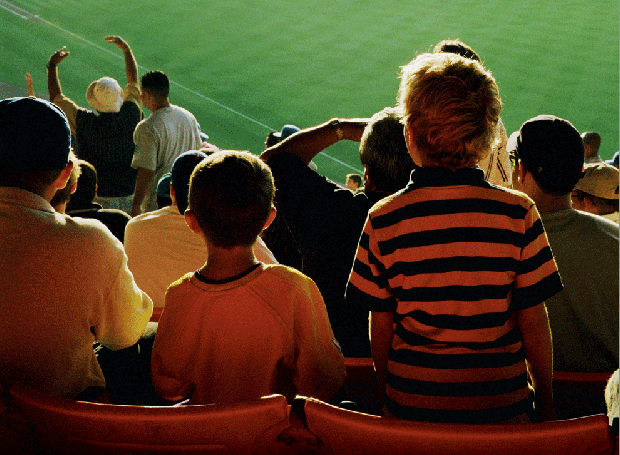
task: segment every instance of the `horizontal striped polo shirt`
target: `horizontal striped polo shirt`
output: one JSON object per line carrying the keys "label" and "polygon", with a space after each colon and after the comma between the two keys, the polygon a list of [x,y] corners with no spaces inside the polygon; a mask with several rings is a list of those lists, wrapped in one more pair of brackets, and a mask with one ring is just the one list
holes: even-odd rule
{"label": "horizontal striped polo shirt", "polygon": [[504,421],[532,410],[531,388],[528,383],[525,355],[516,318],[517,311],[540,304],[561,290],[562,284],[537,210],[532,200],[520,192],[494,186],[486,182],[482,171],[476,167],[453,172],[441,169],[421,168],[413,171],[411,181],[405,189],[377,203],[369,213],[360,241],[347,290],[347,300],[372,312],[394,312],[394,336],[389,356],[386,398],[386,407],[395,416],[411,420],[476,423]]}

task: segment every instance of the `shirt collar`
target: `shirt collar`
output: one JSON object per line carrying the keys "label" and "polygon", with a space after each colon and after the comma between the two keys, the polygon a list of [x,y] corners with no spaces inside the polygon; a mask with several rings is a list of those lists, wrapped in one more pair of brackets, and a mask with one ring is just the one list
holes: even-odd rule
{"label": "shirt collar", "polygon": [[55,213],[55,211],[48,201],[36,194],[16,187],[0,187],[0,200],[5,203],[9,204],[22,206],[37,210],[53,213]]}
{"label": "shirt collar", "polygon": [[406,188],[406,191],[424,187],[435,187],[461,185],[465,185],[488,186],[489,184],[484,179],[484,172],[477,165],[473,167],[460,169],[456,171],[452,171],[442,168],[435,168],[421,167],[417,168],[412,171],[410,180]]}

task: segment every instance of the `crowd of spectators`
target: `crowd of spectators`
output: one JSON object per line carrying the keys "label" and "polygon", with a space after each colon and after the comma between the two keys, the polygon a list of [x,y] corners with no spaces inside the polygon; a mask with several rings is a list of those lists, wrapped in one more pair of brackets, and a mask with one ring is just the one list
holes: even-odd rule
{"label": "crowd of spectators", "polygon": [[[123,51],[127,81],[124,90],[115,79],[103,77],[89,85],[85,96],[94,111],[79,106],[62,93],[58,67],[70,54],[64,47],[51,55],[47,65],[49,101],[35,97],[28,74],[29,97],[0,100],[0,272],[0,386],[7,390],[16,381],[52,395],[95,401],[106,395],[118,404],[232,403],[281,392],[290,402],[297,393],[338,404],[338,392],[346,377],[344,357],[373,357],[385,417],[444,422],[533,422],[555,419],[552,389],[553,371],[612,372],[618,368],[618,162],[605,163],[599,156],[600,136],[593,132],[579,133],[569,120],[545,114],[527,120],[509,138],[501,118],[502,100],[494,77],[473,49],[458,40],[444,40],[403,67],[396,102],[367,118],[333,118],[303,130],[291,124],[268,134],[260,157],[209,143],[194,115],[170,101],[170,83],[164,71],[149,71],[139,80],[137,62],[127,41],[110,35],[105,40]],[[312,158],[341,139],[358,143],[363,175],[347,173],[344,185],[322,176]],[[610,385],[607,401],[617,402],[617,391]],[[150,322],[154,309],[162,313],[159,322]]]}

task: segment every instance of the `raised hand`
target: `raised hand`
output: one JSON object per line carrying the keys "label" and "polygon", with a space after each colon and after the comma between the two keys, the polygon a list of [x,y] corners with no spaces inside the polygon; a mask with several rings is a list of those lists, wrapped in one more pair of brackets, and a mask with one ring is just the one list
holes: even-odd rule
{"label": "raised hand", "polygon": [[59,64],[65,58],[70,55],[70,52],[66,51],[66,46],[64,46],[59,50],[57,51],[50,57],[49,64],[55,66]]}
{"label": "raised hand", "polygon": [[129,47],[126,41],[121,38],[122,37],[114,36],[106,36],[104,39],[106,42],[117,45],[121,50],[125,50]]}

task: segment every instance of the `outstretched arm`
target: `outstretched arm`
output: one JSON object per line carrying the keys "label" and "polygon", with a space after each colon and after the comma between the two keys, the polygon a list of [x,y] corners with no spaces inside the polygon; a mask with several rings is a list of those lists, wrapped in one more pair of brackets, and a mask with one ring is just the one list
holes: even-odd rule
{"label": "outstretched arm", "polygon": [[47,65],[48,87],[49,97],[51,102],[58,96],[63,93],[62,92],[59,79],[57,69],[57,65],[65,58],[70,55],[70,52],[66,51],[66,46],[64,46],[53,54],[52,54]]}
{"label": "outstretched arm", "polygon": [[340,140],[345,139],[358,142],[360,141],[364,130],[369,120],[368,118],[346,119],[339,119],[335,118],[317,126],[305,129],[294,134],[283,141],[268,149],[263,152],[259,157],[265,162],[272,157],[280,153],[289,153],[300,157],[305,164],[309,164],[314,157],[323,150]]}
{"label": "outstretched arm", "polygon": [[132,51],[130,47],[127,42],[120,37],[116,36],[106,36],[104,39],[106,42],[111,43],[116,45],[123,51],[125,60],[126,73],[127,79],[129,83],[134,83],[138,82],[138,66]]}

